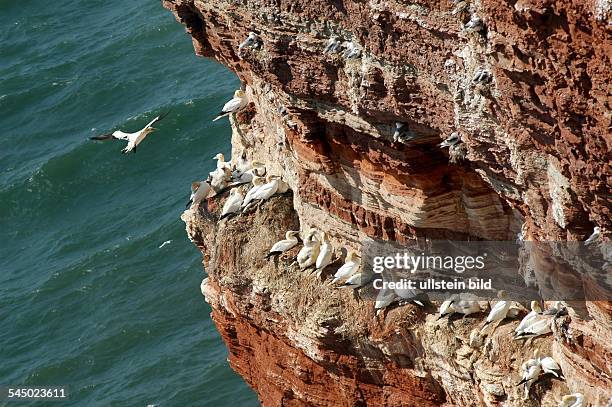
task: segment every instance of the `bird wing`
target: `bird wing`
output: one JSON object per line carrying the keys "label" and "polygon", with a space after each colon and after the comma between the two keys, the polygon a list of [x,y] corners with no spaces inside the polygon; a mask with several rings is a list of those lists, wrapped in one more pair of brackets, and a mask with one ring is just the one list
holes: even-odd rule
{"label": "bird wing", "polygon": [[161,114],[157,116],[146,125],[145,128],[151,127],[153,124],[157,122],[162,120],[164,118],[169,114],[169,111],[165,111],[167,112]]}
{"label": "bird wing", "polygon": [[97,136],[90,137],[91,140],[108,140],[113,139],[113,135],[112,133],[108,133],[110,134],[106,134]]}

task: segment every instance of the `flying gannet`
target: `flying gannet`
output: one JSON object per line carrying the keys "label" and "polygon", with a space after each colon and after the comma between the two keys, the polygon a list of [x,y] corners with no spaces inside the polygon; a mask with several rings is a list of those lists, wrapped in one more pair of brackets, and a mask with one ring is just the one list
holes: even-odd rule
{"label": "flying gannet", "polygon": [[587,246],[591,244],[600,238],[600,227],[596,226],[596,228],[595,226],[593,232],[585,241],[584,243],[586,247]]}
{"label": "flying gannet", "polygon": [[114,139],[119,140],[123,140],[128,142],[126,146],[122,151],[123,155],[133,151],[135,153],[138,146],[147,136],[149,134],[158,129],[151,126],[166,117],[169,112],[157,116],[146,125],[145,127],[138,131],[133,133],[126,133],[120,130],[117,130],[111,133],[98,136],[91,137],[90,140],[109,140]]}
{"label": "flying gannet", "polygon": [[315,268],[316,266],[317,277],[320,277],[323,271],[332,261],[333,251],[333,247],[329,240],[326,232],[321,232],[321,245],[319,254],[316,260]]}
{"label": "flying gannet", "polygon": [[558,405],[558,407],[585,407],[584,398],[583,394],[579,393],[574,393],[572,394],[564,395],[561,401]]}
{"label": "flying gannet", "polygon": [[449,147],[457,144],[462,140],[457,132],[453,132],[450,136],[437,146],[441,148]]}
{"label": "flying gannet", "polygon": [[211,185],[206,181],[194,181],[191,186],[191,194],[190,199],[186,206],[186,208],[197,206],[203,200],[207,198],[211,191]]}
{"label": "flying gannet", "polygon": [[303,271],[314,265],[318,256],[320,251],[320,242],[315,238],[316,234],[316,230],[312,230],[306,234],[305,238],[303,241],[303,245],[304,245],[297,255],[297,261],[300,268]]}
{"label": "flying gannet", "polygon": [[233,114],[243,109],[247,105],[248,101],[246,94],[243,90],[239,89],[234,92],[234,97],[230,100],[223,106],[222,111],[218,115],[218,116],[213,119],[213,122],[218,120],[223,117]]}
{"label": "flying gannet", "polygon": [[361,265],[361,261],[357,254],[354,250],[350,249],[347,253],[344,264],[338,269],[334,275],[334,279],[332,280],[332,284],[336,283],[343,280],[347,279],[358,271]]}
{"label": "flying gannet", "polygon": [[228,197],[223,207],[221,215],[219,221],[239,211],[243,200],[243,196],[240,191],[236,188],[232,188]]}
{"label": "flying gannet", "polygon": [[271,257],[279,255],[286,251],[290,250],[298,244],[298,239],[299,231],[287,231],[285,235],[285,239],[281,240],[277,242],[273,245],[268,253],[265,257],[267,260]]}

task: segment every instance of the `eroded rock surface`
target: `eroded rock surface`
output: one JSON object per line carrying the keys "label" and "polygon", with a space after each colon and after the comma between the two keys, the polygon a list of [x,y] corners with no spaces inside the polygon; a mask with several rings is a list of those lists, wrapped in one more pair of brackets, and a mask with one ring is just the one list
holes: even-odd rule
{"label": "eroded rock surface", "polygon": [[[316,226],[328,232],[337,247],[357,247],[366,236],[403,242],[417,238],[514,240],[522,224],[526,240],[584,240],[597,225],[607,234],[610,229],[611,62],[611,5],[605,1],[417,1],[293,1],[166,0],[162,1],[188,29],[198,55],[214,58],[235,71],[246,87],[251,105],[232,120],[234,156],[245,150],[247,157],[265,162],[272,173],[284,175],[294,194],[275,198],[249,216],[219,223],[206,210],[188,211],[183,215],[190,237],[203,250],[210,279],[204,288],[216,323],[229,348],[231,364],[258,393],[263,405],[555,405],[563,394],[580,390],[593,405],[605,405],[612,394],[611,306],[609,302],[581,304],[584,311],[557,322],[570,325],[571,342],[561,330],[526,345],[509,339],[516,323],[505,323],[492,333],[485,331],[482,346],[470,347],[470,333],[482,326],[482,316],[454,321],[454,328],[436,320],[432,309],[398,305],[376,317],[370,302],[298,272],[290,261],[266,262],[262,256],[286,230]],[[536,347],[560,360],[568,382],[549,380],[534,386],[531,400],[522,400],[522,392],[513,385],[520,380],[520,365]],[[361,51],[357,59],[322,52],[332,35],[351,43]],[[462,137],[462,147],[449,153],[435,146],[455,131]],[[238,46],[251,30],[258,33],[262,43],[239,54]],[[477,16],[482,22],[482,30],[470,33],[462,27]],[[395,122],[405,123],[402,140],[394,141]],[[208,203],[212,214],[224,199],[217,197]]]}

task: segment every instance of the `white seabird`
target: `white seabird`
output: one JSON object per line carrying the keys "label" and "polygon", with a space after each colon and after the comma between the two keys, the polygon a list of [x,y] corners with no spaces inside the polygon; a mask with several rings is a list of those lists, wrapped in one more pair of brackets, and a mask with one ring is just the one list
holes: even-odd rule
{"label": "white seabird", "polygon": [[492,80],[492,76],[489,71],[481,68],[479,68],[475,73],[472,82],[477,83],[490,83]]}
{"label": "white seabird", "polygon": [[210,184],[206,181],[194,181],[191,186],[191,194],[190,199],[186,206],[186,208],[197,206],[200,202],[208,197],[210,193],[212,188]]}
{"label": "white seabird", "polygon": [[218,153],[212,158],[217,161],[216,168],[222,170],[226,169],[226,168],[231,170],[231,165],[230,163],[225,161],[225,157],[222,153]]}
{"label": "white seabird", "polygon": [[333,251],[333,247],[329,240],[326,232],[321,232],[321,244],[320,251],[315,264],[317,275],[318,278],[323,271],[332,261]]}
{"label": "white seabird", "polygon": [[553,375],[557,378],[563,380],[565,379],[559,365],[552,357],[548,356],[540,359],[541,366],[544,374],[549,373]]}
{"label": "white seabird", "polygon": [[380,310],[390,305],[396,299],[396,295],[395,291],[387,288],[383,288],[379,290],[379,291],[375,301],[375,310]]}
{"label": "white seabird", "polygon": [[453,308],[457,314],[458,313],[463,314],[465,318],[465,316],[481,312],[482,310],[478,301],[476,300],[461,299],[453,303]]}
{"label": "white seabird", "polygon": [[516,335],[514,339],[519,339],[530,338],[548,334],[552,332],[550,324],[551,324],[552,318],[545,318],[537,319],[529,325],[523,328],[522,333]]}
{"label": "white seabird", "polygon": [[228,180],[231,180],[231,170],[228,166],[223,168],[218,168],[214,171],[209,174],[209,182],[214,191],[218,192],[226,188]]}
{"label": "white seabird", "polygon": [[253,32],[249,32],[247,37],[238,47],[238,54],[240,55],[245,48],[251,48],[257,46],[260,41],[260,39],[259,35]]}
{"label": "white seabird", "polygon": [[288,183],[281,177],[279,177],[278,180],[278,187],[276,193],[277,194],[281,195],[287,192],[290,188]]}
{"label": "white seabird", "polygon": [[485,27],[485,26],[481,18],[480,19],[477,15],[473,15],[468,23],[467,23],[463,26],[463,30],[466,32],[477,32],[482,31]]}
{"label": "white seabird", "polygon": [[280,178],[276,176],[272,175],[268,175],[266,178],[266,183],[264,184],[253,193],[252,198],[253,201],[257,200],[262,201],[266,200],[273,196],[277,192]]}
{"label": "white seabird", "polygon": [[595,226],[593,232],[584,242],[585,246],[587,246],[591,244],[600,238],[601,231],[600,228],[601,227]]}
{"label": "white seabird", "polygon": [[455,311],[453,304],[456,298],[456,295],[452,295],[449,299],[444,301],[440,306],[439,309],[439,315],[438,319],[440,319],[447,315],[451,315],[456,312]]}
{"label": "white seabird", "polygon": [[237,185],[251,182],[254,176],[264,177],[266,174],[266,169],[264,164],[258,161],[251,161],[248,165],[248,169],[245,170],[246,166],[242,166],[240,170],[238,168],[233,172],[232,177],[232,181]]}
{"label": "white seabird", "polygon": [[345,46],[345,50],[343,53],[343,57],[347,59],[355,59],[360,57],[362,52],[359,46],[354,43],[355,42],[350,41],[346,41],[342,44],[344,48]]}
{"label": "white seabird", "polygon": [[261,186],[265,184],[265,178],[257,176],[254,176],[252,179],[251,184],[252,182],[252,187],[248,190],[244,198],[243,202],[241,206],[244,210],[253,200],[255,195]]}
{"label": "white seabird", "polygon": [[232,99],[226,102],[218,116],[213,119],[213,122],[218,120],[221,118],[237,112],[241,110],[248,104],[248,100],[246,94],[242,89],[236,90]]}
{"label": "white seabird", "polygon": [[564,395],[561,401],[558,405],[558,407],[583,407],[585,406],[583,394],[579,393],[574,393],[572,394]]}
{"label": "white seabird", "polygon": [[515,329],[515,335],[517,336],[523,333],[525,328],[529,326],[533,323],[539,318],[542,311],[539,301],[531,301],[531,311],[521,320],[519,324]]}
{"label": "white seabird", "polygon": [[373,276],[364,272],[359,272],[354,274],[345,281],[345,283],[337,287],[341,289],[344,288],[351,288],[356,289],[362,287],[371,281]]}
{"label": "white seabird", "polygon": [[347,253],[344,264],[338,269],[334,275],[334,279],[332,280],[332,284],[336,283],[339,281],[347,279],[358,271],[361,265],[361,259],[357,255],[357,254],[354,250],[350,249]]}
{"label": "white seabird", "polygon": [[303,247],[299,252],[297,256],[297,261],[300,269],[303,271],[310,267],[315,265],[320,249],[320,242],[315,238],[316,230],[312,230],[307,233],[303,242]]}
{"label": "white seabird", "polygon": [[122,151],[123,155],[133,151],[135,153],[138,146],[148,135],[158,129],[151,126],[167,116],[168,112],[165,113],[157,116],[146,125],[145,127],[138,131],[133,133],[126,133],[120,130],[117,130],[109,134],[91,137],[90,140],[108,140],[112,139],[123,140],[128,142],[126,146]]}
{"label": "white seabird", "polygon": [[223,207],[221,215],[219,220],[225,219],[224,218],[236,213],[240,210],[243,199],[243,196],[237,187],[230,190],[230,193]]}
{"label": "white seabird", "polygon": [[279,255],[286,251],[290,250],[298,244],[298,239],[297,237],[300,232],[298,231],[287,231],[285,235],[285,239],[279,241],[274,244],[271,248],[268,253],[265,257],[267,259],[273,256]]}
{"label": "white seabird", "polygon": [[331,37],[330,37],[323,52],[325,54],[334,54],[338,52],[340,50],[341,44],[337,36],[333,36]]}
{"label": "white seabird", "polygon": [[[502,300],[495,303],[486,319],[485,326],[490,323],[499,321],[500,322],[506,318],[511,305],[512,305],[512,301]],[[505,298],[505,291],[500,291],[499,295],[498,293],[499,298]]]}
{"label": "white seabird", "polygon": [[441,148],[443,148],[453,146],[457,144],[462,140],[457,132],[453,132],[449,137],[441,143],[437,145]]}
{"label": "white seabird", "polygon": [[522,370],[522,377],[521,381],[516,386],[525,385],[525,392],[524,399],[528,398],[530,386],[537,380],[540,375],[542,371],[541,365],[539,357],[539,351],[537,348],[534,352],[534,358],[530,359],[522,364],[521,368]]}

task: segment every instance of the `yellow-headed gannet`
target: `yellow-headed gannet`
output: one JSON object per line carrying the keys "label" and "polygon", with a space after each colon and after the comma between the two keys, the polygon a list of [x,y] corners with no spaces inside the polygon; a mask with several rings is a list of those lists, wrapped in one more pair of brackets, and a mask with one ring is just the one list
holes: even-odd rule
{"label": "yellow-headed gannet", "polygon": [[334,279],[332,280],[332,284],[347,279],[358,271],[361,265],[361,259],[357,255],[357,254],[354,250],[350,249],[347,253],[344,264],[338,269],[334,275]]}
{"label": "yellow-headed gannet", "polygon": [[545,317],[543,318],[538,318],[530,324],[524,327],[522,333],[516,334],[514,339],[519,339],[530,338],[548,334],[552,332],[551,327],[552,317]]}
{"label": "yellow-headed gannet", "polygon": [[[258,161],[251,161],[248,165],[248,169],[246,166],[242,167],[243,170],[235,170],[232,176],[232,181],[237,185],[251,182],[254,176],[264,177],[266,174],[266,169],[264,164]],[[247,168],[245,171],[244,168]]]}
{"label": "yellow-headed gannet", "polygon": [[457,132],[453,132],[450,136],[441,143],[437,145],[441,148],[449,147],[458,144],[461,140],[460,136]]}
{"label": "yellow-headed gannet", "polygon": [[221,153],[217,153],[212,159],[217,160],[216,168],[219,169],[223,170],[227,168],[231,170],[231,163],[225,161],[225,156]]}
{"label": "yellow-headed gannet", "polygon": [[297,261],[299,266],[302,271],[307,269],[315,264],[320,251],[320,243],[315,237],[317,233],[316,230],[312,230],[306,234],[305,238],[303,242],[304,245],[297,255]]}
{"label": "yellow-headed gannet", "polygon": [[91,137],[90,140],[108,140],[112,139],[123,140],[128,142],[126,146],[122,151],[122,153],[126,154],[133,151],[135,154],[137,146],[150,134],[157,129],[151,126],[162,119],[169,113],[167,111],[166,113],[159,115],[149,122],[145,127],[138,131],[133,133],[127,133],[117,130],[112,133],[98,136]]}
{"label": "yellow-headed gannet", "polygon": [[522,377],[521,381],[516,386],[524,385],[525,391],[524,398],[527,399],[529,395],[529,391],[532,384],[537,380],[540,375],[542,371],[541,364],[539,360],[539,351],[536,349],[534,352],[534,358],[527,361],[523,363],[521,367],[522,371]]}
{"label": "yellow-headed gannet", "polygon": [[558,407],[585,407],[584,398],[583,394],[579,393],[574,393],[572,394],[564,395],[561,401],[558,405]]}
{"label": "yellow-headed gannet", "polygon": [[539,318],[542,311],[539,301],[531,301],[531,311],[523,318],[519,324],[515,329],[515,335],[519,335],[523,333],[525,328],[529,326],[533,323]]}
{"label": "yellow-headed gannet", "polygon": [[287,231],[285,235],[285,239],[281,240],[277,242],[273,245],[268,253],[265,257],[267,259],[273,256],[277,256],[290,249],[294,247],[298,244],[298,239],[299,231]]}
{"label": "yellow-headed gannet", "polygon": [[211,192],[211,185],[206,181],[194,181],[191,186],[191,194],[190,199],[186,206],[187,208],[197,206],[200,202],[208,197]]}
{"label": "yellow-headed gannet", "polygon": [[271,174],[266,177],[266,183],[261,186],[254,194],[253,192],[252,200],[258,200],[263,201],[268,199],[276,193],[278,189],[279,181],[280,177]]}
{"label": "yellow-headed gannet", "polygon": [[341,289],[344,288],[350,288],[357,289],[367,284],[372,281],[373,275],[370,273],[363,272],[359,272],[354,274],[345,281],[345,283],[337,287]]}
{"label": "yellow-headed gannet", "polygon": [[317,275],[318,278],[323,271],[332,261],[333,251],[334,251],[330,241],[329,240],[326,232],[321,232],[321,244],[320,251],[315,264]]}
{"label": "yellow-headed gannet", "polygon": [[248,100],[246,94],[243,90],[239,89],[234,92],[234,97],[230,100],[223,106],[222,110],[217,117],[212,120],[215,121],[221,118],[230,114],[236,113],[242,109],[248,104]]}
{"label": "yellow-headed gannet", "polygon": [[597,227],[594,227],[593,233],[586,239],[584,243],[585,245],[589,245],[599,239],[601,232],[601,231],[600,227],[596,226]]}
{"label": "yellow-headed gannet", "polygon": [[219,219],[220,220],[233,214],[238,212],[240,210],[243,199],[241,192],[236,188],[230,189],[230,193],[223,207],[221,215]]}
{"label": "yellow-headed gannet", "polygon": [[252,179],[252,186],[246,194],[242,204],[241,206],[244,210],[254,199],[254,196],[257,192],[261,186],[265,184],[265,179],[262,177],[254,176]]}
{"label": "yellow-headed gannet", "polygon": [[282,177],[278,179],[278,187],[276,193],[277,194],[281,195],[285,193],[289,190],[289,185]]}

